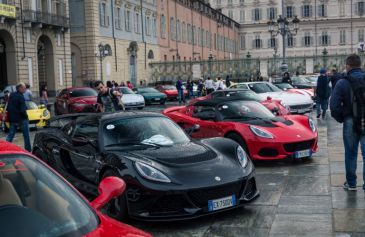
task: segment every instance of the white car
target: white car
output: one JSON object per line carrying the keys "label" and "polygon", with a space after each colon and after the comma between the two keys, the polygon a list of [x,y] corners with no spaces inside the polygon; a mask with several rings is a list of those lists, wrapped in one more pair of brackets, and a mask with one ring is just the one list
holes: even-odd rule
{"label": "white car", "polygon": [[122,92],[122,95],[121,100],[125,108],[126,109],[137,108],[141,110],[142,109],[145,107],[145,101],[143,96],[135,93],[130,88],[126,87],[119,87],[118,89],[121,94]]}
{"label": "white car", "polygon": [[248,89],[252,90],[260,96],[262,100],[266,100],[269,97],[276,100],[281,100],[283,104],[289,107],[291,113],[296,114],[304,114],[313,111],[313,102],[312,98],[308,95],[287,92],[280,89],[274,85],[270,83],[266,82],[247,82],[245,83],[238,83],[230,88]]}

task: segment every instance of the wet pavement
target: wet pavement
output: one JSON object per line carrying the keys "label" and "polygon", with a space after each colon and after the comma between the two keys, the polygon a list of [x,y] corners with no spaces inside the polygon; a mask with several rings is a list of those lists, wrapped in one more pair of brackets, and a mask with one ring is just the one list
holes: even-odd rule
{"label": "wet pavement", "polygon": [[[129,223],[151,233],[155,236],[187,237],[230,236],[280,237],[299,236],[324,237],[328,236],[343,237],[356,237],[365,236],[365,197],[361,187],[363,183],[361,179],[363,161],[359,154],[358,165],[358,192],[347,192],[343,190],[342,185],[345,179],[344,152],[342,142],[342,126],[328,116],[325,120],[318,120],[319,140],[319,150],[311,160],[291,162],[264,162],[256,163],[257,182],[261,195],[256,201],[241,208],[231,211],[189,221],[166,223],[152,223],[129,221]],[[147,111],[161,111],[161,106],[146,107]],[[23,145],[21,134],[17,134],[15,143]],[[4,139],[4,134],[0,133],[0,138]],[[36,131],[31,131],[32,137]]]}

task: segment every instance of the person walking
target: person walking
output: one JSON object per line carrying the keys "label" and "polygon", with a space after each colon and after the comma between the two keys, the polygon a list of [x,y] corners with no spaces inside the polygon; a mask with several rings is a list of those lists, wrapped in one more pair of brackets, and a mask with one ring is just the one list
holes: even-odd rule
{"label": "person walking", "polygon": [[48,86],[44,85],[41,87],[40,94],[40,104],[42,104],[46,106],[47,108],[48,104],[48,92],[47,87]]}
{"label": "person walking", "polygon": [[230,76],[228,75],[227,74],[225,82],[226,86],[226,88],[229,88],[231,85]]}
{"label": "person walking", "polygon": [[127,81],[127,86],[129,89],[133,89],[133,84],[129,81]]}
{"label": "person walking", "polygon": [[29,124],[26,105],[25,100],[23,96],[26,90],[26,87],[24,83],[19,83],[16,87],[16,92],[11,93],[8,102],[7,106],[7,110],[9,118],[10,125],[9,132],[6,138],[6,142],[12,142],[16,133],[18,127],[20,127],[23,134],[24,143],[24,147],[27,151],[31,152],[31,146],[29,130]]}
{"label": "person walking", "polygon": [[209,94],[213,92],[214,92],[214,84],[213,80],[209,77],[208,77],[205,82],[205,87],[207,91],[207,94]]}
{"label": "person walking", "polygon": [[27,101],[32,101],[32,93],[30,89],[30,85],[28,84],[26,84],[26,90],[23,95],[26,102]]}
{"label": "person walking", "polygon": [[120,99],[122,95],[118,90],[114,90],[104,85],[102,81],[96,81],[94,86],[98,92],[97,102],[99,107],[100,112],[114,112],[118,111],[123,110],[123,105],[121,105]]}
{"label": "person walking", "polygon": [[289,72],[285,72],[283,76],[282,83],[287,83],[291,85],[292,85],[292,80],[291,80]]}
{"label": "person walking", "polygon": [[217,86],[217,90],[224,90],[225,89],[225,85],[221,77],[218,77]]}
{"label": "person walking", "polygon": [[[327,75],[327,71],[325,68],[321,68],[320,71],[320,76],[318,77],[316,89],[316,100],[317,118],[320,118],[322,114],[322,119],[324,119],[326,115],[326,112],[328,108],[328,100],[330,96],[331,92],[331,90],[329,86],[329,79]],[[321,114],[321,110],[322,108],[322,112]]]}
{"label": "person walking", "polygon": [[178,92],[178,96],[179,104],[183,103],[181,102],[185,103],[186,102],[185,99],[183,86],[181,78],[177,78],[179,79],[176,82],[176,87]]}
{"label": "person walking", "polygon": [[338,73],[336,68],[335,68],[333,69],[332,70],[332,74],[330,78],[331,86],[332,86],[332,90],[334,89],[337,83],[341,78],[341,75]]}
{"label": "person walking", "polygon": [[197,96],[200,97],[203,95],[203,91],[204,87],[203,81],[201,78],[198,83],[197,90]]}
{"label": "person walking", "polygon": [[[345,77],[339,80],[336,84],[330,102],[330,108],[332,117],[339,123],[343,123],[343,139],[345,154],[345,158],[346,180],[343,186],[344,189],[350,191],[357,191],[357,179],[356,172],[357,166],[358,146],[361,145],[361,150],[363,159],[365,162],[365,137],[364,113],[358,113],[359,108],[363,110],[365,106],[364,104],[365,98],[360,99],[355,95],[359,95],[358,88],[362,89],[360,95],[363,96],[365,89],[365,74],[361,69],[361,58],[357,55],[354,54],[347,57],[346,62],[346,69],[347,73]],[[364,163],[363,170],[363,179],[364,183],[363,188],[365,191],[365,163]]]}
{"label": "person walking", "polygon": [[193,96],[194,85],[191,79],[190,78],[187,80],[186,87],[188,94],[188,99],[192,98]]}

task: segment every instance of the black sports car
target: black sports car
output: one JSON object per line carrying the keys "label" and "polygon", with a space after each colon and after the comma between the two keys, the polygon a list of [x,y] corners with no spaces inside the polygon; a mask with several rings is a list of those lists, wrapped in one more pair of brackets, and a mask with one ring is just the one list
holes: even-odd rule
{"label": "black sports car", "polygon": [[[117,219],[125,218],[121,213],[127,212],[131,218],[149,220],[167,220],[188,219],[237,207],[258,197],[258,192],[254,175],[254,167],[247,154],[238,144],[231,140],[223,138],[213,138],[196,141],[191,139],[178,125],[168,118],[160,114],[139,112],[123,112],[111,114],[76,114],[54,118],[47,128],[37,133],[34,142],[33,153],[52,166],[81,191],[96,195],[98,183],[106,176],[118,176],[124,179],[127,185],[127,190],[123,196],[108,205],[107,211],[109,215]],[[193,132],[200,128],[196,126],[189,131]]]}

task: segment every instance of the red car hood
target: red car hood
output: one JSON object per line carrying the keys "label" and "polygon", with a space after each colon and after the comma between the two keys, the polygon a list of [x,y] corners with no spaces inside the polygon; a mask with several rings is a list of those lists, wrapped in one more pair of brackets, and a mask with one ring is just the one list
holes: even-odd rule
{"label": "red car hood", "polygon": [[177,90],[164,90],[163,92],[168,95],[177,95],[178,94]]}
{"label": "red car hood", "polygon": [[97,96],[90,96],[86,97],[81,97],[71,98],[69,102],[72,104],[72,103],[87,104],[96,104],[97,102]]}
{"label": "red car hood", "polygon": [[110,218],[105,216],[99,212],[97,212],[98,215],[100,219],[100,223],[98,227],[93,231],[86,235],[84,236],[87,237],[152,237],[152,235],[151,235],[126,224],[122,223]]}

